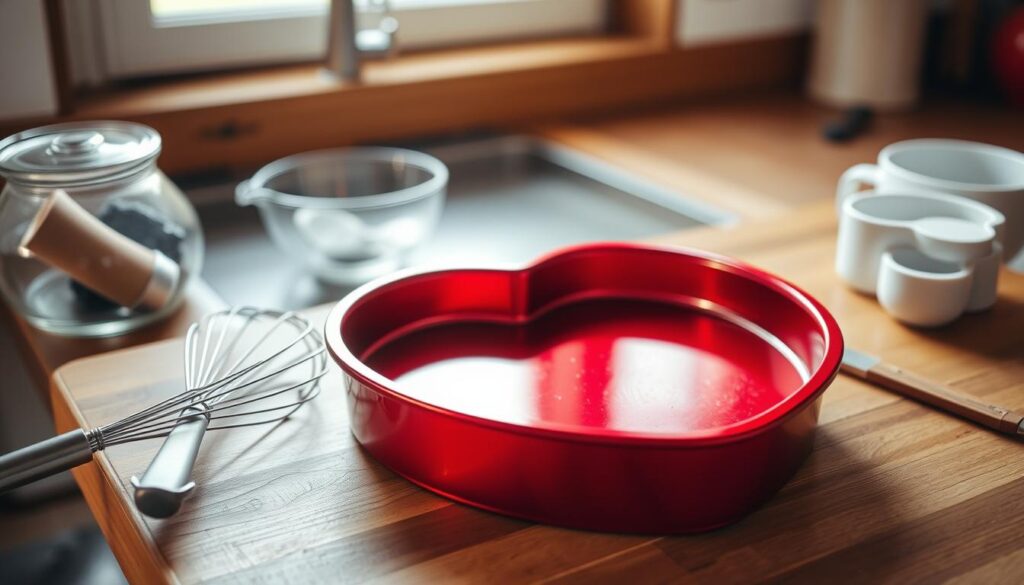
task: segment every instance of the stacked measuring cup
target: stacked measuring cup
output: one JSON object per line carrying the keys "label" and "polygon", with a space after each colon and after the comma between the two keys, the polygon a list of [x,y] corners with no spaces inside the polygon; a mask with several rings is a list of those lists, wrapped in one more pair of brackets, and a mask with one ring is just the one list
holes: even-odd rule
{"label": "stacked measuring cup", "polygon": [[[896,319],[915,326],[938,326],[951,322],[965,312],[986,310],[996,302],[999,271],[1003,259],[1013,259],[1024,246],[1024,154],[1008,149],[966,141],[925,139],[899,142],[882,149],[877,165],[855,165],[840,178],[837,194],[840,221],[835,270],[852,288],[876,296],[880,304]],[[861,183],[875,187],[871,190],[857,192]]]}

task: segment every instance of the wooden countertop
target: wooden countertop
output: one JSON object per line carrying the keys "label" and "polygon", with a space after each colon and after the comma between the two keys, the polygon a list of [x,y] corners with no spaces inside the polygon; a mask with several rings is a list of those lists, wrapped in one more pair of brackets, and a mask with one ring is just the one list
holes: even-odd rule
{"label": "wooden countertop", "polygon": [[893,142],[914,138],[940,137],[980,141],[1024,151],[1024,115],[1001,106],[939,99],[911,112],[877,115],[863,135],[847,143],[828,143],[821,138],[821,126],[838,115],[836,111],[783,92],[732,97],[656,109],[639,113],[583,119],[575,123],[537,128],[538,132],[691,196],[730,210],[749,220],[781,213],[811,202],[834,197],[836,181],[844,170],[857,163],[875,161],[880,148]]}
{"label": "wooden countertop", "polygon": [[[405,578],[458,577],[581,580],[681,576],[742,580],[778,574],[811,579],[840,567],[856,578],[878,575],[1000,577],[1024,562],[1018,529],[1024,485],[1019,445],[842,376],[826,395],[817,449],[804,469],[769,505],[735,527],[696,538],[656,539],[580,533],[525,524],[453,505],[399,480],[355,449],[341,416],[340,393],[328,391],[315,411],[324,434],[312,442],[281,431],[261,440],[247,431],[209,441],[198,474],[203,487],[179,518],[160,524],[142,522],[124,500],[123,481],[140,470],[157,445],[113,449],[75,473],[128,576],[137,581],[254,580],[304,576]],[[851,144],[829,145],[817,138],[821,123],[833,114],[786,93],[752,98],[737,98],[539,128],[540,132],[691,196],[731,209],[745,219],[738,230],[693,230],[667,240],[739,256],[797,281],[833,309],[852,344],[919,373],[1014,408],[1024,407],[1022,345],[1024,290],[1020,275],[1005,275],[997,308],[935,332],[914,331],[895,324],[869,299],[852,294],[833,280],[831,264],[834,225],[829,203],[838,174],[853,163],[871,161],[884,143],[917,136],[950,136],[985,141],[1024,150],[1024,118],[1001,109],[941,102],[907,115],[881,116],[867,134]],[[166,359],[179,342],[166,341],[70,363],[52,379],[58,426],[110,420],[142,400],[176,388],[179,358]],[[75,341],[40,334],[15,318],[28,363],[41,383],[67,360],[179,334],[190,317],[186,316],[121,340]],[[193,310],[201,313],[220,304],[202,289]],[[127,391],[146,387],[129,401]]]}
{"label": "wooden countertop", "polygon": [[[392,474],[360,450],[349,433],[340,373],[334,371],[315,407],[270,432],[259,427],[209,436],[194,475],[200,486],[177,517],[162,522],[141,518],[131,503],[129,476],[141,473],[158,446],[157,440],[111,448],[74,472],[129,579],[139,583],[178,582],[355,582],[369,579],[396,582],[500,582],[523,581],[596,582],[689,580],[707,582],[745,582],[774,578],[816,583],[842,576],[863,582],[907,578],[926,581],[954,578],[990,583],[1017,580],[1024,555],[1024,445],[841,375],[825,394],[814,452],[795,477],[760,510],[733,526],[703,535],[662,538],[581,532],[536,525],[472,509],[433,495]],[[727,231],[705,228],[664,238],[662,242],[693,246],[737,256],[793,280],[827,305],[839,320],[848,343],[922,375],[1011,408],[1024,409],[1024,274],[1004,274],[996,308],[936,331],[913,330],[895,323],[870,298],[851,292],[832,274],[835,222],[833,205],[823,202],[792,213],[786,222],[768,220]],[[111,421],[181,388],[181,341],[171,340],[71,362],[54,375],[53,398],[60,430]],[[310,312],[322,320],[324,307]]]}
{"label": "wooden countertop", "polygon": [[[822,124],[836,115],[834,111],[811,103],[791,92],[780,91],[752,96],[739,96],[653,109],[627,115],[607,116],[534,127],[530,129],[691,197],[733,211],[742,221],[777,216],[808,203],[833,198],[837,177],[853,163],[874,161],[881,146],[899,140],[930,135],[983,141],[1024,151],[1024,116],[998,106],[939,100],[910,113],[880,115],[859,139],[846,144],[829,144],[819,138]],[[184,309],[173,318],[120,338],[92,340],[69,339],[38,332],[3,306],[9,325],[22,342],[26,364],[43,392],[54,369],[72,359],[184,334],[194,316],[222,308],[224,304],[204,282],[195,284]]]}

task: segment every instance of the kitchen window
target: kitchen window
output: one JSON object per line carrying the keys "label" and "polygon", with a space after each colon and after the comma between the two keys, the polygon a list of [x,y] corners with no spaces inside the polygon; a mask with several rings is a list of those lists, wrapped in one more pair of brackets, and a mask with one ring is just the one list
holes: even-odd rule
{"label": "kitchen window", "polygon": [[[327,0],[91,0],[66,3],[72,67],[78,83],[98,83],[104,80],[313,60],[321,58],[325,52]],[[602,33],[607,27],[608,0],[356,0],[360,27],[374,26],[387,11],[399,21],[399,51],[478,43]]]}

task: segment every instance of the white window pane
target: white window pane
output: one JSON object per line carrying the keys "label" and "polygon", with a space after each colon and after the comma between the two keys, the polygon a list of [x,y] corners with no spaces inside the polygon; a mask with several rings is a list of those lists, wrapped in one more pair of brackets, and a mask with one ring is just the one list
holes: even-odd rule
{"label": "white window pane", "polygon": [[[241,20],[252,14],[299,12],[308,12],[311,7],[326,10],[329,0],[150,0],[150,8],[154,18],[158,20],[163,19],[192,18],[211,15],[226,16],[235,15]],[[502,3],[510,0],[391,0],[387,3],[391,9],[425,8],[449,6],[458,6]],[[362,9],[373,2],[373,0],[356,0],[356,5]]]}
{"label": "white window pane", "polygon": [[241,15],[247,12],[272,10],[276,11],[292,9],[298,6],[304,8],[311,6],[327,6],[327,0],[150,0],[150,6],[153,16],[157,19],[187,17],[193,17],[212,14],[237,13]]}
{"label": "white window pane", "polygon": [[[108,78],[125,78],[173,72],[184,72],[322,59],[326,49],[326,14],[329,0],[98,0],[100,11],[99,44],[100,66]],[[608,0],[389,0],[390,12],[399,21],[398,50],[403,51],[496,41],[598,33],[605,29]],[[381,16],[379,0],[355,0],[360,8],[359,26],[374,27]],[[84,19],[71,19],[83,25],[78,34],[93,35]]]}

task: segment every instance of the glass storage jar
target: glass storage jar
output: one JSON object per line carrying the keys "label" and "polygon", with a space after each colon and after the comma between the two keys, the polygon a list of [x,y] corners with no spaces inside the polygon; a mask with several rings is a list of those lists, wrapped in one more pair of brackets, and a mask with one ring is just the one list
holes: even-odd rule
{"label": "glass storage jar", "polygon": [[[127,122],[99,121],[57,124],[21,132],[0,141],[0,175],[7,181],[0,196],[0,290],[9,306],[37,328],[61,335],[88,337],[111,336],[133,330],[170,314],[180,303],[190,278],[200,271],[203,258],[203,237],[195,211],[180,190],[164,176],[155,163],[161,149],[161,136],[150,127]],[[28,249],[25,243],[52,202],[56,190],[62,190],[76,204],[108,226],[144,247],[134,247],[153,257],[155,279],[157,261],[172,260],[173,279],[164,281],[159,303],[151,302],[123,307],[88,288]],[[116,259],[99,255],[78,266],[110,266]],[[53,244],[56,249],[70,249],[79,244],[71,237]]]}

